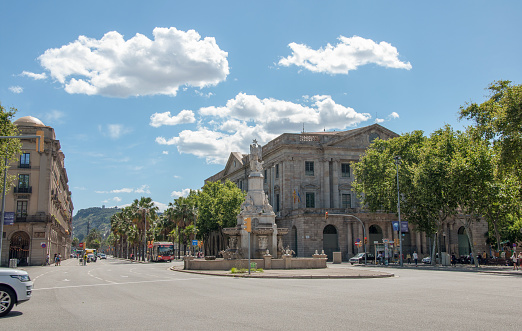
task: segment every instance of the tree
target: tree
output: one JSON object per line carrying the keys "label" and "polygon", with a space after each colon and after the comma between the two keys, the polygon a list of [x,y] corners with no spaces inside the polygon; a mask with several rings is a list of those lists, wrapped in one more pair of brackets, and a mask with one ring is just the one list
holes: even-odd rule
{"label": "tree", "polygon": [[[21,153],[21,144],[19,139],[14,139],[0,139],[0,172],[2,176],[0,182],[0,191],[3,187],[3,177],[6,170],[6,157],[7,159],[7,164],[16,161]],[[4,137],[11,136],[15,136],[19,135],[17,126],[12,121],[17,110],[11,107],[8,111],[0,104],[0,136]],[[12,182],[15,178],[15,176],[7,176],[7,181],[6,192],[12,186]]]}
{"label": "tree", "polygon": [[169,207],[166,212],[166,214],[173,219],[177,229],[177,231],[171,233],[177,237],[178,241],[178,259],[181,253],[180,250],[181,244],[183,244],[183,250],[186,255],[186,250],[188,237],[184,231],[186,227],[194,223],[196,215],[197,206],[198,202],[198,192],[191,190],[187,197],[180,197],[175,199],[173,203],[169,203]]}
{"label": "tree", "polygon": [[473,103],[469,103],[464,106],[460,107],[460,119],[467,119],[473,121],[474,125],[474,134],[478,137],[493,142],[495,147],[498,147],[500,154],[500,165],[502,171],[513,171],[519,179],[522,179],[522,165],[520,161],[522,154],[522,85],[512,85],[509,80],[493,82],[487,89],[490,93],[490,98],[481,104]]}
{"label": "tree", "polygon": [[199,193],[198,200],[198,213],[197,232],[199,237],[206,243],[212,231],[217,231],[221,232],[223,228],[236,226],[237,222],[237,217],[241,210],[241,204],[244,202],[246,194],[233,183],[228,180],[223,184],[219,182],[207,182]]}
{"label": "tree", "polygon": [[[133,221],[137,228],[140,234],[140,238],[143,238],[146,242],[150,237],[149,230],[153,228],[154,223],[157,219],[157,212],[159,209],[154,203],[150,197],[141,197],[139,200],[137,199],[134,200],[129,209],[131,214],[133,218]],[[141,252],[141,256],[143,261],[145,261],[145,253],[144,248],[140,250]]]}

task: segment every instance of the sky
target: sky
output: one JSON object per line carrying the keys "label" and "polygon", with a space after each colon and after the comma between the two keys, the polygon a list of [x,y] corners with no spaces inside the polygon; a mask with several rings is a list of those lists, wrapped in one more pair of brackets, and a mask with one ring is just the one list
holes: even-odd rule
{"label": "sky", "polygon": [[496,80],[509,80],[516,84],[522,84],[521,1],[270,1],[136,1],[28,1],[2,1],[0,5],[0,102],[4,108],[17,108],[16,118],[32,115],[54,129],[63,151],[75,211],[91,207],[122,207],[143,196],[151,197],[161,210],[191,189],[201,189],[205,179],[222,170],[231,152],[248,153],[249,145],[255,138],[262,145],[284,133],[349,130],[377,123],[399,134],[419,130],[429,134],[447,124],[462,130],[468,123],[458,120],[458,110],[470,102],[483,102],[488,96],[486,88]]}

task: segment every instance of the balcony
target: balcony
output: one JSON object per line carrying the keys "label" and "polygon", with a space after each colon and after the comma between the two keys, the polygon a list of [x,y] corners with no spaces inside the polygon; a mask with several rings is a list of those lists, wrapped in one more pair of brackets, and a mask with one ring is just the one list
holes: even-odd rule
{"label": "balcony", "polygon": [[15,218],[15,222],[50,222],[50,217],[47,215],[27,215],[24,213],[20,213],[22,214],[16,214]]}
{"label": "balcony", "polygon": [[18,168],[29,169],[31,169],[31,165],[30,164],[26,164],[20,163],[18,166]]}
{"label": "balcony", "polygon": [[32,187],[30,186],[28,187],[14,187],[14,191],[15,195],[17,193],[32,193]]}

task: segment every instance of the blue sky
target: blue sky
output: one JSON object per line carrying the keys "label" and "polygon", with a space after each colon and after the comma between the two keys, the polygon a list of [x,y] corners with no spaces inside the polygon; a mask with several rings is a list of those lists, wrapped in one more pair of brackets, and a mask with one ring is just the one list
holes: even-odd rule
{"label": "blue sky", "polygon": [[66,157],[65,164],[76,210],[96,206],[125,206],[141,196],[151,196],[161,209],[188,190],[201,188],[205,179],[223,169],[230,152],[246,152],[253,138],[263,144],[282,133],[307,131],[346,130],[378,123],[399,134],[421,129],[428,134],[448,123],[460,130],[466,124],[457,120],[459,107],[470,101],[483,102],[488,84],[501,79],[521,83],[522,68],[521,61],[522,2],[517,1],[140,1],[3,1],[0,7],[0,101],[4,107],[18,108],[17,118],[32,115],[54,128]]}

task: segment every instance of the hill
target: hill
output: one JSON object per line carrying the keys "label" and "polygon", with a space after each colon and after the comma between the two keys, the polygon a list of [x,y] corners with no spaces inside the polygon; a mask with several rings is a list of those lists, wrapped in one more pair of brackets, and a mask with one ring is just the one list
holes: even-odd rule
{"label": "hill", "polygon": [[91,230],[95,228],[104,236],[108,236],[110,233],[110,219],[112,215],[121,211],[121,208],[110,208],[90,207],[92,208],[83,209],[79,210],[73,218],[73,224],[74,230],[73,235],[78,238],[81,243],[87,234],[87,227],[89,226]]}

